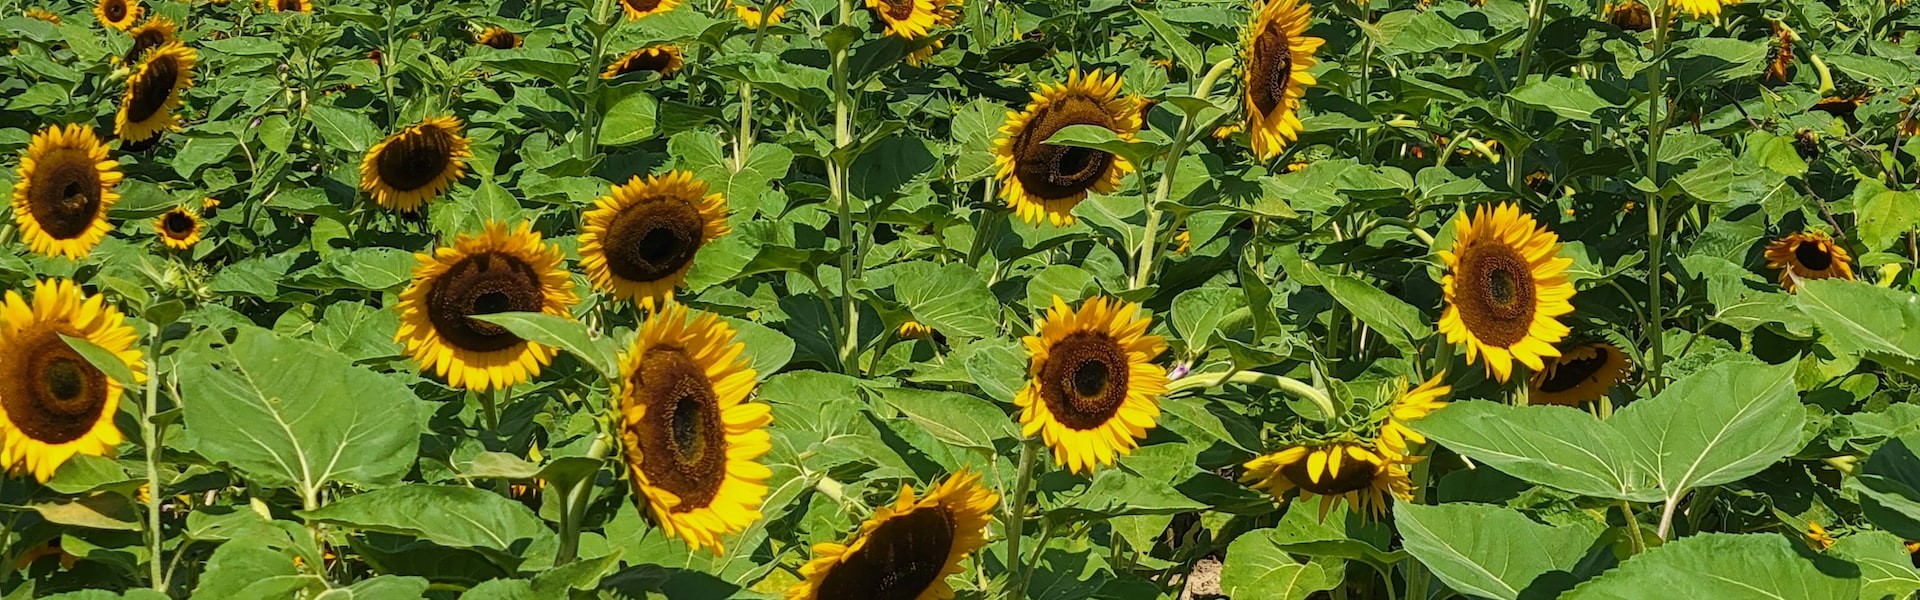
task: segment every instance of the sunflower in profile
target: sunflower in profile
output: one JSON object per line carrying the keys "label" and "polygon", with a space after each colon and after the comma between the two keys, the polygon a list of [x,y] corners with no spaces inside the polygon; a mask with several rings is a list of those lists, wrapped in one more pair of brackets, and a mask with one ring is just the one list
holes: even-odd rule
{"label": "sunflower in profile", "polygon": [[61,17],[57,14],[42,8],[37,7],[33,7],[25,10],[23,14],[27,18],[39,20],[55,24],[59,24],[62,22]]}
{"label": "sunflower in profile", "polygon": [[141,58],[150,51],[161,47],[174,40],[177,35],[177,25],[171,20],[164,17],[155,17],[129,31],[128,35],[132,40],[132,46],[120,60],[125,65],[138,65]]}
{"label": "sunflower in profile", "polygon": [[624,454],[636,499],[646,503],[643,508],[666,534],[683,539],[695,549],[710,548],[716,555],[724,551],[720,536],[740,531],[758,519],[771,471],[757,460],[772,448],[766,428],[771,421],[769,405],[746,401],[755,387],[756,375],[741,356],[745,348],[733,329],[711,312],[694,315],[677,302],[654,313],[643,323],[630,349],[622,355],[618,398]]}
{"label": "sunflower in profile", "polygon": [[1686,12],[1694,18],[1714,18],[1718,17],[1724,5],[1735,4],[1739,0],[1668,0],[1677,8]]}
{"label": "sunflower in profile", "polygon": [[29,247],[39,254],[77,259],[87,255],[112,229],[107,220],[108,209],[121,198],[113,189],[122,181],[122,173],[90,126],[73,124],[64,127],[50,126],[34,135],[21,161],[11,200],[15,223]]}
{"label": "sunflower in profile", "polygon": [[1054,461],[1078,473],[1114,463],[1116,455],[1127,455],[1156,423],[1159,412],[1159,398],[1167,392],[1167,370],[1152,362],[1167,348],[1163,338],[1147,334],[1152,320],[1138,315],[1139,305],[1102,297],[1092,298],[1075,311],[1056,296],[1052,307],[1034,328],[1038,335],[1023,338],[1031,357],[1029,383],[1016,395],[1024,437],[1038,434],[1053,449]]}
{"label": "sunflower in profile", "polygon": [[167,248],[175,250],[187,250],[201,240],[203,223],[197,215],[182,207],[177,207],[164,213],[154,221],[155,230]]}
{"label": "sunflower in profile", "polygon": [[470,317],[505,312],[533,312],[570,318],[569,307],[577,301],[569,275],[561,268],[562,254],[557,245],[545,244],[526,222],[510,230],[504,222],[489,222],[481,235],[461,234],[451,247],[443,247],[430,254],[419,254],[411,285],[400,295],[401,322],[394,340],[402,344],[423,372],[430,369],[454,388],[484,391],[513,385],[537,375],[556,353],[555,349],[523,339],[500,326]]}
{"label": "sunflower in profile", "polygon": [[176,40],[148,52],[129,78],[115,122],[117,137],[127,142],[142,142],[152,139],[164,131],[179,129],[179,119],[174,111],[181,106],[185,90],[192,85],[192,70],[197,60],[197,53]]}
{"label": "sunflower in profile", "polygon": [[1648,6],[1639,0],[1624,0],[1620,3],[1608,3],[1603,10],[1603,17],[1613,25],[1625,31],[1634,32],[1642,32],[1650,30],[1653,24],[1653,16]]}
{"label": "sunflower in profile", "polygon": [[134,26],[144,14],[144,7],[136,0],[97,0],[93,11],[95,15],[102,24],[113,29],[124,31]]}
{"label": "sunflower in profile", "polygon": [[1537,225],[1534,219],[1509,202],[1490,209],[1482,205],[1473,218],[1458,218],[1453,249],[1439,252],[1449,271],[1442,283],[1447,305],[1438,326],[1450,344],[1465,345],[1469,365],[1480,360],[1483,354],[1488,371],[1501,382],[1509,380],[1515,360],[1536,371],[1544,366],[1541,359],[1560,355],[1554,345],[1571,330],[1555,318],[1573,312],[1570,301],[1575,292],[1565,273],[1572,260],[1557,257],[1560,247],[1557,235]]}
{"label": "sunflower in profile", "polygon": [[1609,390],[1624,379],[1630,370],[1628,358],[1619,348],[1609,343],[1595,341],[1562,348],[1561,356],[1547,359],[1544,368],[1532,374],[1528,382],[1528,399],[1530,403],[1573,407],[1605,397]]}
{"label": "sunflower in profile", "polygon": [[921,339],[930,337],[936,332],[933,328],[917,321],[909,320],[900,324],[897,329],[897,335],[903,339]]}
{"label": "sunflower in profile", "polygon": [[14,476],[31,472],[41,483],[49,480],[60,466],[76,454],[108,456],[124,438],[113,422],[123,390],[123,384],[106,375],[70,346],[61,336],[83,339],[109,352],[114,360],[122,361],[139,382],[145,382],[145,364],[137,347],[137,335],[121,313],[100,295],[89,296],[70,280],[44,280],[36,283],[31,302],[9,290],[0,309],[0,460]]}
{"label": "sunflower in profile", "polygon": [[963,468],[916,500],[911,486],[903,486],[894,504],[878,508],[847,544],[828,542],[814,545],[812,559],[800,568],[803,579],[786,590],[785,600],[840,600],[844,599],[947,600],[956,595],[946,578],[963,570],[960,562],[986,544],[985,529],[1000,498],[981,484],[980,475]]}
{"label": "sunflower in profile", "polygon": [[1769,56],[1764,73],[1766,80],[1777,82],[1786,82],[1789,76],[1789,70],[1793,64],[1792,47],[1798,36],[1782,22],[1777,20],[1770,23],[1774,38],[1774,43],[1769,48]]}
{"label": "sunflower in profile", "polygon": [[1280,500],[1290,491],[1298,490],[1302,501],[1321,495],[1319,515],[1322,519],[1336,505],[1346,501],[1357,512],[1376,518],[1385,514],[1390,499],[1411,500],[1411,483],[1403,462],[1390,459],[1356,444],[1342,442],[1316,446],[1296,445],[1276,453],[1256,457],[1245,464],[1241,481]]}
{"label": "sunflower in profile", "polygon": [[521,47],[522,40],[518,35],[502,27],[496,26],[490,26],[475,36],[476,43],[496,49],[505,50]]}
{"label": "sunflower in profile", "polygon": [[1117,189],[1123,176],[1136,169],[1127,159],[1101,150],[1044,143],[1052,136],[1070,125],[1092,125],[1108,129],[1122,139],[1132,140],[1142,126],[1135,99],[1121,97],[1119,75],[1104,75],[1098,69],[1084,76],[1076,69],[1065,84],[1043,84],[1023,113],[1009,112],[993,148],[1001,188],[1000,196],[1025,221],[1036,224],[1048,222],[1060,227],[1076,221],[1070,211],[1091,192],[1109,193]]}
{"label": "sunflower in profile", "polygon": [[615,186],[609,196],[601,197],[586,215],[583,231],[579,238],[581,263],[594,287],[621,300],[636,299],[648,310],[671,299],[674,289],[682,284],[699,250],[730,230],[726,220],[727,208],[723,195],[709,192],[708,185],[685,171],[673,171],[665,175],[642,179],[636,176],[625,185]]}
{"label": "sunflower in profile", "polygon": [[729,0],[728,4],[739,18],[750,27],[757,28],[778,24],[784,17],[788,9],[789,2],[781,1],[776,3],[766,15],[760,9],[760,4],[749,0]]}
{"label": "sunflower in profile", "polygon": [[290,12],[309,13],[313,12],[313,7],[310,0],[266,0],[269,7],[276,11],[283,12]]}
{"label": "sunflower in profile", "polygon": [[1426,442],[1426,438],[1408,425],[1448,405],[1446,398],[1451,391],[1451,387],[1442,383],[1443,373],[1434,376],[1415,388],[1408,390],[1404,381],[1399,383],[1399,392],[1389,409],[1389,416],[1382,425],[1377,445],[1380,453],[1388,458],[1397,460],[1407,456],[1412,445]]}
{"label": "sunflower in profile", "polygon": [[1829,550],[1836,544],[1836,540],[1831,536],[1825,528],[1816,521],[1809,520],[1804,534],[1804,538],[1810,548],[1817,552],[1823,552]]}
{"label": "sunflower in profile", "polygon": [[611,79],[634,73],[657,73],[663,78],[671,77],[683,68],[683,53],[679,46],[671,44],[658,44],[634,50],[609,65],[602,75],[603,79]]}
{"label": "sunflower in profile", "polygon": [[628,20],[636,20],[645,17],[670,11],[680,4],[680,0],[618,0],[623,12]]}
{"label": "sunflower in profile", "polygon": [[472,157],[469,140],[462,134],[463,123],[453,116],[429,117],[417,124],[406,127],[373,147],[364,157],[360,167],[361,179],[360,188],[371,194],[380,206],[404,212],[413,212],[445,191],[465,174],[465,160]]}
{"label": "sunflower in profile", "polygon": [[1788,292],[1794,291],[1799,280],[1837,278],[1851,280],[1855,278],[1851,265],[1851,258],[1846,249],[1840,246],[1825,233],[1817,230],[1795,233],[1769,244],[1764,254],[1770,268],[1781,270],[1778,280],[1780,285]]}
{"label": "sunflower in profile", "polygon": [[1311,19],[1311,5],[1296,0],[1267,0],[1254,14],[1242,37],[1241,63],[1243,88],[1242,101],[1245,123],[1254,152],[1262,160],[1271,159],[1281,154],[1285,146],[1297,138],[1303,127],[1298,115],[1307,86],[1315,85],[1316,79],[1307,71],[1317,63],[1314,54],[1325,43],[1323,39],[1304,35]]}

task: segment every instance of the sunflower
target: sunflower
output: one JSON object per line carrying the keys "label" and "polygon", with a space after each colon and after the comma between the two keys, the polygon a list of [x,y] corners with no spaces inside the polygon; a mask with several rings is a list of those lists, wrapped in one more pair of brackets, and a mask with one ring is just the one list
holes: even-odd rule
{"label": "sunflower", "polygon": [[124,31],[133,26],[141,17],[144,13],[144,7],[136,0],[97,0],[93,12],[101,23],[113,29]]}
{"label": "sunflower", "polygon": [[777,24],[782,20],[788,9],[789,2],[777,2],[764,17],[759,4],[748,0],[739,1],[729,0],[728,3],[738,17],[750,27],[755,28]]}
{"label": "sunflower", "polygon": [[401,324],[394,339],[403,344],[422,371],[431,369],[452,387],[482,391],[509,386],[537,375],[556,353],[553,348],[524,339],[497,325],[469,317],[504,312],[536,312],[570,318],[569,307],[577,301],[569,274],[561,268],[562,254],[557,246],[545,244],[526,222],[511,230],[503,222],[489,222],[481,235],[461,234],[451,247],[441,247],[431,254],[419,254],[411,285],[400,295]]}
{"label": "sunflower", "polygon": [[1119,97],[1120,78],[1097,70],[1083,76],[1078,70],[1073,70],[1066,84],[1042,85],[1023,113],[1009,112],[993,148],[1001,186],[1000,197],[1027,222],[1037,224],[1047,221],[1059,227],[1075,222],[1070,210],[1091,192],[1109,193],[1118,188],[1122,177],[1136,168],[1124,158],[1101,150],[1043,143],[1059,131],[1071,125],[1093,125],[1112,130],[1120,139],[1133,140],[1142,123],[1134,99]]}
{"label": "sunflower", "polygon": [[1378,447],[1381,453],[1390,459],[1399,459],[1406,456],[1412,445],[1427,442],[1424,436],[1410,428],[1409,424],[1445,407],[1448,403],[1445,399],[1451,391],[1451,387],[1442,383],[1443,372],[1434,376],[1415,388],[1408,390],[1404,381],[1399,384],[1399,392],[1389,411],[1389,416],[1382,425],[1378,441]]}
{"label": "sunflower", "polygon": [[609,65],[602,75],[603,79],[611,79],[627,74],[647,72],[658,73],[662,78],[671,77],[683,68],[683,54],[679,46],[670,44],[658,44],[634,50]]}
{"label": "sunflower", "polygon": [[1772,21],[1771,26],[1774,37],[1774,43],[1769,49],[1769,59],[1764,73],[1767,80],[1778,82],[1785,82],[1789,76],[1788,70],[1793,64],[1792,50],[1796,35],[1792,30],[1779,21]]}
{"label": "sunflower", "polygon": [[1738,0],[1670,0],[1671,4],[1686,12],[1694,18],[1717,18],[1723,6],[1738,3]]}
{"label": "sunflower", "polygon": [[43,21],[55,24],[61,24],[61,17],[57,14],[42,8],[36,7],[25,9],[23,16],[29,18]]}
{"label": "sunflower", "polygon": [[1157,400],[1167,391],[1168,377],[1164,368],[1152,363],[1167,347],[1163,338],[1147,334],[1152,320],[1138,315],[1139,305],[1099,296],[1084,303],[1077,313],[1056,296],[1049,312],[1034,328],[1038,335],[1023,338],[1031,357],[1029,382],[1016,397],[1024,436],[1039,435],[1053,449],[1055,464],[1068,466],[1077,473],[1113,463],[1116,455],[1128,455],[1150,428],[1155,427],[1160,411]]}
{"label": "sunflower", "polygon": [[636,20],[645,17],[670,11],[680,4],[680,0],[619,0],[622,9],[628,20]]}
{"label": "sunflower", "polygon": [[1799,280],[1838,278],[1850,280],[1854,279],[1849,253],[1821,231],[1806,231],[1792,234],[1769,244],[1764,253],[1770,268],[1781,270],[1778,281],[1785,290],[1793,292]]}
{"label": "sunflower", "polygon": [[132,45],[125,55],[119,59],[126,65],[136,65],[147,52],[161,47],[174,40],[177,33],[177,25],[171,20],[164,17],[155,17],[129,31],[129,36],[132,40]]}
{"label": "sunflower", "polygon": [[1920,108],[1915,108],[1916,100],[1920,100],[1920,88],[1916,88],[1913,93],[1901,99],[1903,106],[1900,112],[1901,117],[1897,129],[1900,135],[1906,137],[1920,137]]}
{"label": "sunflower", "polygon": [[198,216],[182,207],[177,207],[163,214],[154,221],[154,227],[166,247],[175,250],[187,250],[202,239],[202,222]]}
{"label": "sunflower", "polygon": [[1298,115],[1307,86],[1314,85],[1317,80],[1307,71],[1317,63],[1314,54],[1325,41],[1320,38],[1304,36],[1311,17],[1311,5],[1296,0],[1267,0],[1253,15],[1242,35],[1241,52],[1242,107],[1245,115],[1245,127],[1256,155],[1265,161],[1281,154],[1286,145],[1297,138],[1303,127]]}
{"label": "sunflower", "polygon": [[1503,383],[1510,378],[1514,360],[1536,370],[1543,368],[1542,358],[1560,355],[1553,345],[1566,336],[1570,329],[1555,318],[1572,312],[1574,289],[1564,273],[1572,260],[1557,257],[1560,246],[1557,235],[1537,225],[1532,216],[1523,214],[1515,204],[1502,204],[1495,208],[1480,207],[1475,217],[1458,219],[1453,250],[1439,252],[1450,272],[1443,278],[1443,291],[1447,304],[1438,327],[1450,344],[1465,345],[1469,365],[1477,361],[1483,353],[1488,371]]}
{"label": "sunflower", "polygon": [[266,0],[269,7],[273,10],[283,12],[291,12],[310,13],[314,10],[310,0]]}
{"label": "sunflower", "polygon": [[490,26],[475,36],[475,40],[477,44],[501,50],[511,49],[520,47],[522,42],[520,37],[507,29],[497,26]]}
{"label": "sunflower", "polygon": [[1528,383],[1528,402],[1548,405],[1575,406],[1604,397],[1612,387],[1624,379],[1630,368],[1630,363],[1620,348],[1605,342],[1589,342],[1561,349],[1561,356],[1546,359],[1544,368],[1532,374]]}
{"label": "sunflower", "polygon": [[623,447],[635,496],[665,534],[681,538],[695,549],[710,548],[717,554],[724,551],[720,536],[740,531],[761,517],[759,508],[768,491],[766,483],[772,472],[757,460],[772,448],[766,427],[772,422],[768,404],[746,402],[755,385],[755,373],[741,356],[746,344],[737,340],[734,330],[712,313],[700,313],[693,319],[684,305],[671,304],[649,316],[628,352],[622,355],[618,399]]}
{"label": "sunflower", "polygon": [[785,600],[837,600],[855,598],[899,600],[948,600],[956,595],[946,578],[961,571],[961,561],[986,544],[985,529],[1000,498],[981,484],[980,475],[963,468],[916,500],[911,486],[903,486],[894,504],[878,508],[847,544],[828,542],[814,545],[812,559],[800,568],[803,580],[787,589]]}
{"label": "sunflower", "polygon": [[1390,497],[1405,500],[1411,499],[1411,483],[1404,466],[1407,462],[1392,460],[1354,443],[1335,443],[1318,446],[1296,445],[1276,453],[1256,457],[1245,464],[1241,481],[1282,500],[1289,491],[1298,490],[1301,501],[1322,495],[1318,514],[1322,519],[1336,505],[1345,502],[1364,515],[1378,517],[1385,514]]}
{"label": "sunflower", "polygon": [[37,281],[31,302],[9,290],[0,309],[0,460],[14,476],[30,472],[41,482],[46,482],[62,464],[76,454],[108,456],[123,439],[113,422],[123,390],[122,383],[109,377],[71,347],[62,336],[84,339],[108,351],[113,359],[123,362],[138,382],[145,382],[145,369],[134,329],[125,323],[123,314],[100,295],[88,296],[70,280]]}
{"label": "sunflower", "polygon": [[1175,253],[1183,255],[1188,253],[1191,249],[1191,230],[1181,230],[1175,237]]}
{"label": "sunflower", "polygon": [[360,188],[371,194],[380,206],[405,212],[413,212],[446,190],[465,173],[465,159],[472,157],[469,140],[462,134],[463,123],[453,116],[429,117],[418,124],[409,126],[374,146],[364,157],[360,167],[361,179]]}
{"label": "sunflower", "polygon": [[140,142],[152,139],[164,131],[179,129],[179,119],[174,110],[180,107],[186,89],[192,85],[192,70],[197,60],[197,53],[176,40],[149,51],[129,78],[115,122],[116,135],[125,142]]}
{"label": "sunflower", "polygon": [[1603,15],[1610,23],[1623,30],[1633,32],[1642,32],[1650,30],[1653,24],[1653,17],[1648,6],[1637,0],[1624,0],[1623,2],[1606,4]]}
{"label": "sunflower", "polygon": [[1830,549],[1836,544],[1836,540],[1829,534],[1825,528],[1815,521],[1808,521],[1804,537],[1810,548],[1817,552],[1823,552]]}
{"label": "sunflower", "polygon": [[872,12],[876,20],[884,25],[885,34],[899,37],[909,41],[927,37],[940,18],[935,0],[865,0],[865,4]]}
{"label": "sunflower", "polygon": [[40,254],[78,259],[88,254],[112,229],[107,220],[108,209],[121,198],[114,190],[122,178],[118,163],[110,159],[107,150],[89,125],[72,124],[65,127],[50,126],[34,135],[21,161],[12,197],[12,207],[16,224],[30,248]]}
{"label": "sunflower", "polygon": [[580,261],[595,288],[622,300],[636,299],[648,310],[672,298],[673,290],[682,284],[699,250],[730,230],[726,220],[727,207],[723,195],[709,192],[708,185],[685,171],[673,171],[665,175],[642,179],[636,176],[597,201],[595,208],[587,213],[579,244]]}
{"label": "sunflower", "polygon": [[1835,117],[1851,118],[1860,106],[1868,102],[1874,94],[1861,88],[1852,93],[1839,94],[1824,96],[1809,109],[1825,112]]}

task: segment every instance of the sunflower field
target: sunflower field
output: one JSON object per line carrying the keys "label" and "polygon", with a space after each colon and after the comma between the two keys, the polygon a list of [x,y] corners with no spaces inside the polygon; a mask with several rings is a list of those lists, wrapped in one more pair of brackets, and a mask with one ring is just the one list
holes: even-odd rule
{"label": "sunflower field", "polygon": [[1883,600],[1920,595],[1920,17],[1920,4],[1885,0],[0,0],[0,384],[0,599],[83,599],[1448,600]]}

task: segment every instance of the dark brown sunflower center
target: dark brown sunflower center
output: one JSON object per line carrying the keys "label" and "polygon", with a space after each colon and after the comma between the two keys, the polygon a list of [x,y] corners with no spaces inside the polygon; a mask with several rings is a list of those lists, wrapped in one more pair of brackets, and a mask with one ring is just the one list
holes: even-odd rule
{"label": "dark brown sunflower center", "polygon": [[1045,200],[1067,198],[1086,192],[1101,180],[1115,160],[1113,154],[1093,149],[1042,143],[1060,130],[1072,125],[1083,124],[1112,128],[1111,119],[1097,100],[1081,96],[1070,96],[1054,103],[1035,114],[1013,144],[1015,174],[1027,193]]}
{"label": "dark brown sunflower center", "polygon": [[1528,262],[1515,249],[1496,242],[1481,242],[1463,251],[1461,268],[1456,285],[1461,301],[1458,310],[1468,329],[1484,343],[1498,347],[1509,347],[1525,338],[1531,327],[1535,310],[1535,288]]}
{"label": "dark brown sunflower center", "polygon": [[678,199],[666,198],[635,203],[619,213],[608,227],[604,246],[609,270],[622,279],[644,282],[660,280],[679,272],[693,260],[702,243],[704,220],[700,213],[686,202]]}
{"label": "dark brown sunflower center", "polygon": [[103,13],[106,15],[109,21],[118,22],[126,18],[128,11],[128,7],[124,0],[104,0],[102,4]]}
{"label": "dark brown sunflower center", "polygon": [[433,124],[412,127],[398,135],[383,148],[375,162],[380,179],[390,187],[403,192],[421,189],[432,185],[444,175],[452,163],[455,139],[451,133]]}
{"label": "dark brown sunflower center", "polygon": [[497,30],[487,34],[483,40],[483,44],[496,49],[512,49],[515,45],[515,37],[511,32]]}
{"label": "dark brown sunflower center", "polygon": [[940,580],[955,541],[956,520],[950,509],[935,505],[916,509],[888,520],[868,534],[866,543],[861,549],[846,556],[828,572],[819,587],[817,597],[824,599],[913,600]]}
{"label": "dark brown sunflower center", "polygon": [[139,30],[133,37],[133,44],[122,60],[128,65],[133,65],[148,51],[164,44],[168,41],[168,36],[164,31],[156,27],[150,27]]}
{"label": "dark brown sunflower center", "polygon": [[299,0],[277,0],[277,6],[279,10],[286,11],[296,11],[300,10],[300,5]]}
{"label": "dark brown sunflower center", "polygon": [[640,51],[622,62],[615,74],[622,75],[644,72],[663,72],[671,66],[672,58],[671,54],[663,51]]}
{"label": "dark brown sunflower center", "polygon": [[1594,378],[1608,362],[1610,357],[1610,350],[1604,347],[1594,346],[1592,355],[1580,358],[1559,360],[1555,364],[1555,368],[1539,386],[1540,391],[1551,393],[1562,392],[1573,389]]}
{"label": "dark brown sunflower center", "polygon": [[83,436],[95,426],[107,400],[108,382],[104,374],[87,362],[60,338],[58,331],[44,329],[29,336],[23,357],[8,375],[9,382],[0,385],[10,392],[0,396],[0,405],[4,405],[7,417],[30,439],[52,444],[69,442]]}
{"label": "dark brown sunflower center", "polygon": [[1256,37],[1247,76],[1250,97],[1256,109],[1263,115],[1270,115],[1284,103],[1291,78],[1293,60],[1289,37],[1282,24],[1275,22],[1267,24],[1263,31]]}
{"label": "dark brown sunflower center", "polygon": [[101,181],[93,159],[85,153],[77,150],[59,150],[37,162],[33,173],[29,176],[28,209],[37,225],[53,238],[64,240],[78,237],[87,231],[100,212],[102,189]]}
{"label": "dark brown sunflower center", "polygon": [[146,62],[138,77],[128,83],[133,94],[128,98],[126,107],[127,119],[131,122],[143,122],[151,118],[165,107],[168,100],[173,96],[181,67],[172,54],[160,54]]}
{"label": "dark brown sunflower center", "polygon": [[892,21],[896,22],[905,21],[913,15],[915,3],[914,0],[881,0],[881,3],[885,8],[884,14]]}
{"label": "dark brown sunflower center", "polygon": [[458,262],[437,279],[427,294],[427,316],[440,336],[455,347],[473,352],[489,352],[511,348],[524,340],[499,326],[469,317],[504,312],[540,312],[544,309],[545,296],[540,278],[534,267],[518,257],[498,252],[486,252],[469,256]]}
{"label": "dark brown sunflower center", "polygon": [[1054,418],[1069,427],[1080,430],[1091,429],[1104,425],[1117,413],[1127,397],[1130,372],[1126,354],[1113,338],[1103,333],[1077,332],[1054,343],[1040,375],[1042,396]]}
{"label": "dark brown sunflower center", "polygon": [[164,230],[169,237],[176,239],[183,239],[189,237],[194,231],[196,225],[190,216],[181,212],[169,212],[163,218],[162,222]]}
{"label": "dark brown sunflower center", "polygon": [[1824,249],[1821,244],[1814,242],[1800,242],[1794,249],[1795,258],[1801,265],[1810,270],[1817,271],[1823,271],[1831,267],[1834,261],[1831,253]]}
{"label": "dark brown sunflower center", "polygon": [[1308,476],[1308,460],[1304,459],[1288,464],[1281,468],[1281,473],[1291,482],[1301,489],[1318,495],[1333,496],[1366,489],[1372,485],[1372,481],[1379,472],[1379,466],[1369,461],[1342,461],[1338,475],[1332,475],[1322,471],[1320,480],[1316,482]]}
{"label": "dark brown sunflower center", "polygon": [[726,452],[725,431],[716,391],[702,368],[680,348],[661,348],[648,351],[630,382],[635,399],[647,406],[645,418],[636,425],[641,453],[641,467],[651,483],[676,495],[681,500],[673,511],[684,512],[708,506],[717,495],[726,473]]}
{"label": "dark brown sunflower center", "polygon": [[624,5],[632,10],[645,13],[656,9],[659,5],[661,0],[621,0]]}
{"label": "dark brown sunflower center", "polygon": [[1650,11],[1646,6],[1631,1],[1616,7],[1610,21],[1616,26],[1624,30],[1637,32],[1649,30],[1652,25],[1652,16]]}

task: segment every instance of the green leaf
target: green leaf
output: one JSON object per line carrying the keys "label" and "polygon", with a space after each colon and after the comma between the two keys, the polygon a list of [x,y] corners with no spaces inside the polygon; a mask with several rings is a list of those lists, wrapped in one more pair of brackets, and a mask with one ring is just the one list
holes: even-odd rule
{"label": "green leaf", "polygon": [[1209,67],[1200,50],[1191,43],[1181,31],[1160,16],[1156,10],[1151,10],[1138,6],[1133,6],[1134,12],[1151,30],[1159,41],[1173,52],[1174,56],[1192,77],[1197,77]]}
{"label": "green leaf", "polygon": [[1902,538],[1883,531],[1861,531],[1840,538],[1831,550],[1832,554],[1849,560],[1860,568],[1860,597],[1865,600],[1879,600],[1887,598],[1910,598],[1915,591],[1920,591],[1920,570],[1915,569],[1911,556],[1905,549]]}
{"label": "green leaf", "polygon": [[1432,336],[1434,332],[1428,318],[1412,305],[1360,279],[1348,276],[1328,274],[1323,281],[1325,289],[1358,318],[1383,336],[1391,343],[1411,355],[1417,354],[1416,343]]}
{"label": "green leaf", "polygon": [[1156,157],[1166,153],[1167,149],[1165,145],[1142,140],[1123,140],[1113,131],[1099,125],[1077,124],[1065,127],[1056,132],[1042,143],[1087,148],[1099,150],[1125,158],[1136,165],[1146,164]]}
{"label": "green leaf", "polygon": [[573,319],[542,313],[520,312],[506,312],[473,316],[473,318],[496,324],[525,339],[562,349],[578,358],[609,380],[618,378],[618,367],[615,357],[592,337],[586,325]]}
{"label": "green leaf", "polygon": [[1650,476],[1634,465],[1630,443],[1614,429],[1584,411],[1558,406],[1515,406],[1483,401],[1456,402],[1413,423],[1415,429],[1453,450],[1517,478],[1587,496],[1648,502],[1662,499]]}
{"label": "green leaf", "polygon": [[1905,539],[1920,539],[1920,456],[1915,455],[1913,448],[1920,445],[1920,437],[1909,435],[1889,441],[1873,452],[1864,463],[1858,476],[1847,482],[1845,487],[1858,491],[1863,515],[1875,525]]}
{"label": "green leaf", "polygon": [[1549,111],[1561,117],[1582,122],[1597,123],[1596,112],[1618,107],[1597,94],[1587,80],[1560,76],[1552,76],[1543,80],[1530,82],[1510,92],[1508,96],[1520,103],[1532,108]]}
{"label": "green leaf", "polygon": [[333,147],[348,151],[356,156],[366,153],[380,139],[380,133],[371,120],[364,112],[341,109],[328,104],[314,104],[308,108],[307,117],[314,125],[321,138]]}
{"label": "green leaf", "polygon": [[1018,438],[1013,419],[991,402],[962,393],[898,388],[883,388],[878,390],[886,403],[909,417],[937,439],[950,444],[995,452],[996,441]]}
{"label": "green leaf", "polygon": [[652,95],[644,93],[634,93],[623,98],[607,109],[599,134],[599,144],[606,146],[626,146],[650,139],[655,135],[658,102]]}
{"label": "green leaf", "polygon": [[1746,361],[1723,362],[1674,382],[1654,398],[1630,404],[1606,422],[1636,447],[1637,461],[1667,493],[1671,502],[1691,489],[1728,483],[1749,477],[1799,449],[1804,412],[1797,395],[1791,364],[1777,367]]}
{"label": "green leaf", "polygon": [[1283,542],[1273,528],[1242,534],[1228,546],[1220,577],[1220,590],[1223,595],[1233,598],[1256,598],[1280,600],[1304,600],[1314,593],[1333,589],[1341,583],[1344,571],[1336,566],[1332,568],[1320,562],[1299,563],[1279,545]]}
{"label": "green leaf", "polygon": [[72,499],[59,499],[34,504],[30,507],[48,522],[96,529],[130,531],[139,531],[142,527],[130,499],[125,495],[117,493],[99,493]]}
{"label": "green leaf", "polygon": [[81,355],[88,363],[127,389],[135,389],[141,387],[132,370],[123,360],[112,352],[84,338],[60,334],[61,338],[77,353]]}
{"label": "green leaf", "polygon": [[1794,551],[1793,542],[1780,535],[1706,533],[1681,539],[1653,548],[1582,584],[1563,596],[1566,600],[1644,600],[1652,598],[1691,598],[1723,600],[1853,600],[1859,596],[1858,574],[1848,575],[1844,565],[1824,566]]}
{"label": "green leaf", "polygon": [[325,582],[316,576],[300,574],[291,557],[270,549],[257,540],[236,540],[219,546],[210,557],[194,591],[194,598],[215,598],[239,600],[293,599],[295,592],[311,586],[325,587]]}
{"label": "green leaf", "polygon": [[896,299],[904,304],[915,320],[931,327],[949,337],[980,338],[999,335],[999,301],[988,288],[983,275],[957,262],[941,266],[924,260],[897,265],[888,269],[895,278],[894,284]]}
{"label": "green leaf", "polygon": [[1868,197],[1855,210],[1860,238],[1869,250],[1885,249],[1894,246],[1897,239],[1920,225],[1920,191],[1891,191],[1882,189]]}
{"label": "green leaf", "polygon": [[1513,600],[1521,598],[1548,598],[1574,583],[1562,573],[1560,577],[1547,576],[1556,572],[1572,572],[1600,537],[1603,528],[1588,521],[1586,526],[1556,526],[1538,523],[1512,508],[1474,504],[1419,505],[1399,501],[1392,509],[1407,550],[1453,589],[1469,596]]}
{"label": "green leaf", "polygon": [[1861,282],[1832,279],[1799,282],[1794,295],[1794,304],[1813,319],[1816,326],[1832,338],[1831,349],[1870,359],[1913,376],[1920,376],[1920,297],[1910,292],[1884,288]]}
{"label": "green leaf", "polygon": [[382,575],[368,579],[359,581],[347,587],[330,589],[316,596],[314,600],[413,600],[422,598],[431,583],[422,577],[405,577],[393,575]]}
{"label": "green leaf", "polygon": [[346,497],[315,510],[299,511],[299,515],[310,521],[362,530],[418,537],[442,546],[477,549],[508,566],[519,563],[532,542],[553,535],[541,519],[524,505],[491,491],[459,486],[408,484]]}

